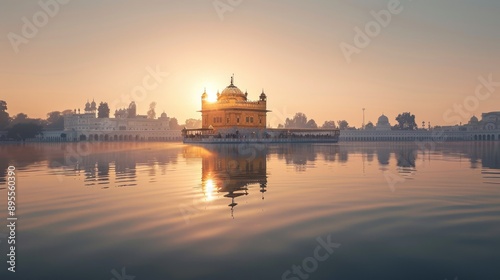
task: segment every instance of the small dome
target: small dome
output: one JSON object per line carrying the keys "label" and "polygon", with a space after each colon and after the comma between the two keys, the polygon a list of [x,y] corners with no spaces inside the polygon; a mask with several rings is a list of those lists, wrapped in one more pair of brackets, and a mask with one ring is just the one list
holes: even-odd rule
{"label": "small dome", "polygon": [[388,118],[384,115],[382,114],[378,119],[377,125],[378,124],[389,124],[389,122]]}
{"label": "small dome", "polygon": [[262,101],[266,101],[267,97],[265,93],[264,94],[264,90],[262,90],[262,92],[260,96],[260,100]]}
{"label": "small dome", "polygon": [[167,118],[167,115],[164,111],[161,115],[161,118]]}
{"label": "small dome", "polygon": [[382,114],[378,119],[378,121],[375,128],[378,131],[387,131],[391,129],[391,126],[388,119],[385,115]]}
{"label": "small dome", "polygon": [[470,120],[470,123],[477,123],[478,122],[478,118],[476,116],[472,116]]}

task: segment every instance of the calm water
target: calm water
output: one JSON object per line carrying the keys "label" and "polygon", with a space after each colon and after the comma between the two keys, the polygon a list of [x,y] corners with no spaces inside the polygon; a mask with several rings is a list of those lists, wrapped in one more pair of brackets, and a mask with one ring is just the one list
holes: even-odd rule
{"label": "calm water", "polygon": [[[420,148],[412,143],[379,143],[323,145],[215,146],[201,147],[178,144],[126,143],[0,145],[0,216],[2,223],[6,223],[6,171],[8,164],[18,168],[18,244],[16,277],[6,271],[6,226],[0,227],[0,258],[3,264],[0,279],[124,279],[135,280],[158,279],[309,279],[500,279],[500,143],[450,143]],[[325,249],[321,242],[334,245]]]}

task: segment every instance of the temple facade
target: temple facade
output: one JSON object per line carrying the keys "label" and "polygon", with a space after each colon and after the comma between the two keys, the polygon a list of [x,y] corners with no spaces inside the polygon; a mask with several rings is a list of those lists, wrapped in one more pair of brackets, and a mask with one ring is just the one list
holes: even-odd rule
{"label": "temple facade", "polygon": [[201,95],[202,103],[202,107],[201,111],[202,117],[202,128],[206,129],[211,128],[218,130],[230,130],[236,127],[241,130],[249,129],[258,130],[266,129],[267,113],[267,97],[263,90],[257,101],[249,101],[247,92],[243,93],[239,88],[234,85],[234,77],[231,77],[231,82],[221,93],[217,92],[217,100],[214,102],[209,101],[206,91]]}
{"label": "temple facade", "polygon": [[217,98],[214,102],[210,100],[206,91],[201,95],[202,107],[201,111],[202,117],[202,127],[198,129],[189,129],[185,128],[181,131],[184,143],[227,143],[248,142],[271,143],[314,142],[325,142],[334,143],[338,141],[339,129],[279,129],[267,128],[267,113],[270,112],[267,108],[267,97],[263,89],[257,101],[249,101],[247,92],[243,93],[238,87],[234,85],[234,76],[232,76],[229,85],[221,92],[217,92]]}

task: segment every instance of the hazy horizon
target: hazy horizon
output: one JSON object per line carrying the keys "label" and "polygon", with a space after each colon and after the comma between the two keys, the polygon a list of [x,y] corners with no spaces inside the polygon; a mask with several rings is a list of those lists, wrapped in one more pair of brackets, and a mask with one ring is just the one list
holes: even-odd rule
{"label": "hazy horizon", "polygon": [[[472,114],[500,110],[500,89],[496,83],[500,78],[498,50],[500,46],[500,2],[484,0],[472,3],[465,1],[441,1],[437,3],[402,0],[388,22],[368,43],[347,59],[341,48],[342,44],[355,45],[356,27],[365,30],[366,25],[375,21],[373,13],[388,9],[391,1],[283,1],[238,1],[234,0],[196,1],[70,1],[66,4],[58,3],[57,11],[28,38],[23,34],[24,18],[33,24],[34,16],[44,11],[38,1],[5,1],[0,11],[1,31],[0,48],[1,60],[0,99],[7,102],[10,116],[22,112],[33,118],[45,118],[48,111],[83,108],[87,99],[108,102],[112,115],[115,109],[128,106],[134,89],[148,79],[150,87],[142,97],[136,100],[138,114],[145,114],[151,101],[157,102],[156,113],[165,112],[182,122],[189,118],[200,119],[201,95],[205,87],[210,94],[225,88],[234,72],[236,86],[249,93],[249,99],[256,100],[263,88],[268,96],[269,119],[273,127],[298,112],[303,112],[320,125],[326,120],[347,120],[351,126],[361,127],[362,121],[362,108],[366,108],[365,119],[374,123],[383,112],[393,125],[399,112],[415,113],[417,125],[429,121],[434,125],[452,125],[459,122],[465,123]],[[473,99],[480,84],[479,76],[491,84],[482,88],[483,99]],[[461,115],[453,110],[457,104],[472,108]],[[23,43],[12,44],[12,33],[22,37]],[[147,78],[153,69],[168,74]]]}

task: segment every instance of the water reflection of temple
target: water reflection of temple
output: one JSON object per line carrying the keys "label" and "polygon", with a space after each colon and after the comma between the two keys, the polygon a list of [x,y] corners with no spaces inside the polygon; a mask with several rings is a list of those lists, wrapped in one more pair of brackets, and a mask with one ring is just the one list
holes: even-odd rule
{"label": "water reflection of temple", "polygon": [[210,200],[215,192],[222,193],[224,197],[229,199],[228,206],[231,210],[233,216],[235,207],[238,205],[238,198],[242,196],[246,196],[258,189],[262,200],[266,197],[264,195],[267,190],[267,147],[260,145],[249,144],[247,145],[220,145],[202,148],[203,147],[187,147],[184,154],[189,157],[202,157],[202,163],[201,187],[206,198]]}
{"label": "water reflection of temple", "polygon": [[374,143],[331,145],[284,144],[276,145],[242,144],[233,146],[227,145],[215,145],[207,148],[188,146],[167,149],[163,146],[150,143],[52,143],[4,144],[0,146],[0,189],[5,189],[5,180],[7,167],[12,164],[20,171],[39,168],[46,164],[50,173],[61,179],[68,176],[82,178],[86,186],[103,187],[120,187],[137,185],[140,179],[153,182],[166,172],[167,166],[176,164],[178,155],[182,151],[186,159],[202,159],[202,191],[207,195],[219,192],[231,200],[229,205],[233,208],[241,201],[241,197],[254,193],[253,187],[261,191],[263,196],[267,188],[266,159],[277,159],[301,172],[314,167],[319,162],[337,162],[341,164],[363,160],[362,168],[368,167],[373,162],[378,162],[379,170],[390,171],[394,165],[398,173],[407,178],[426,167],[427,162],[437,157],[465,163],[472,169],[480,169],[485,182],[500,183],[500,142],[478,142],[435,144],[422,146],[415,143]]}

